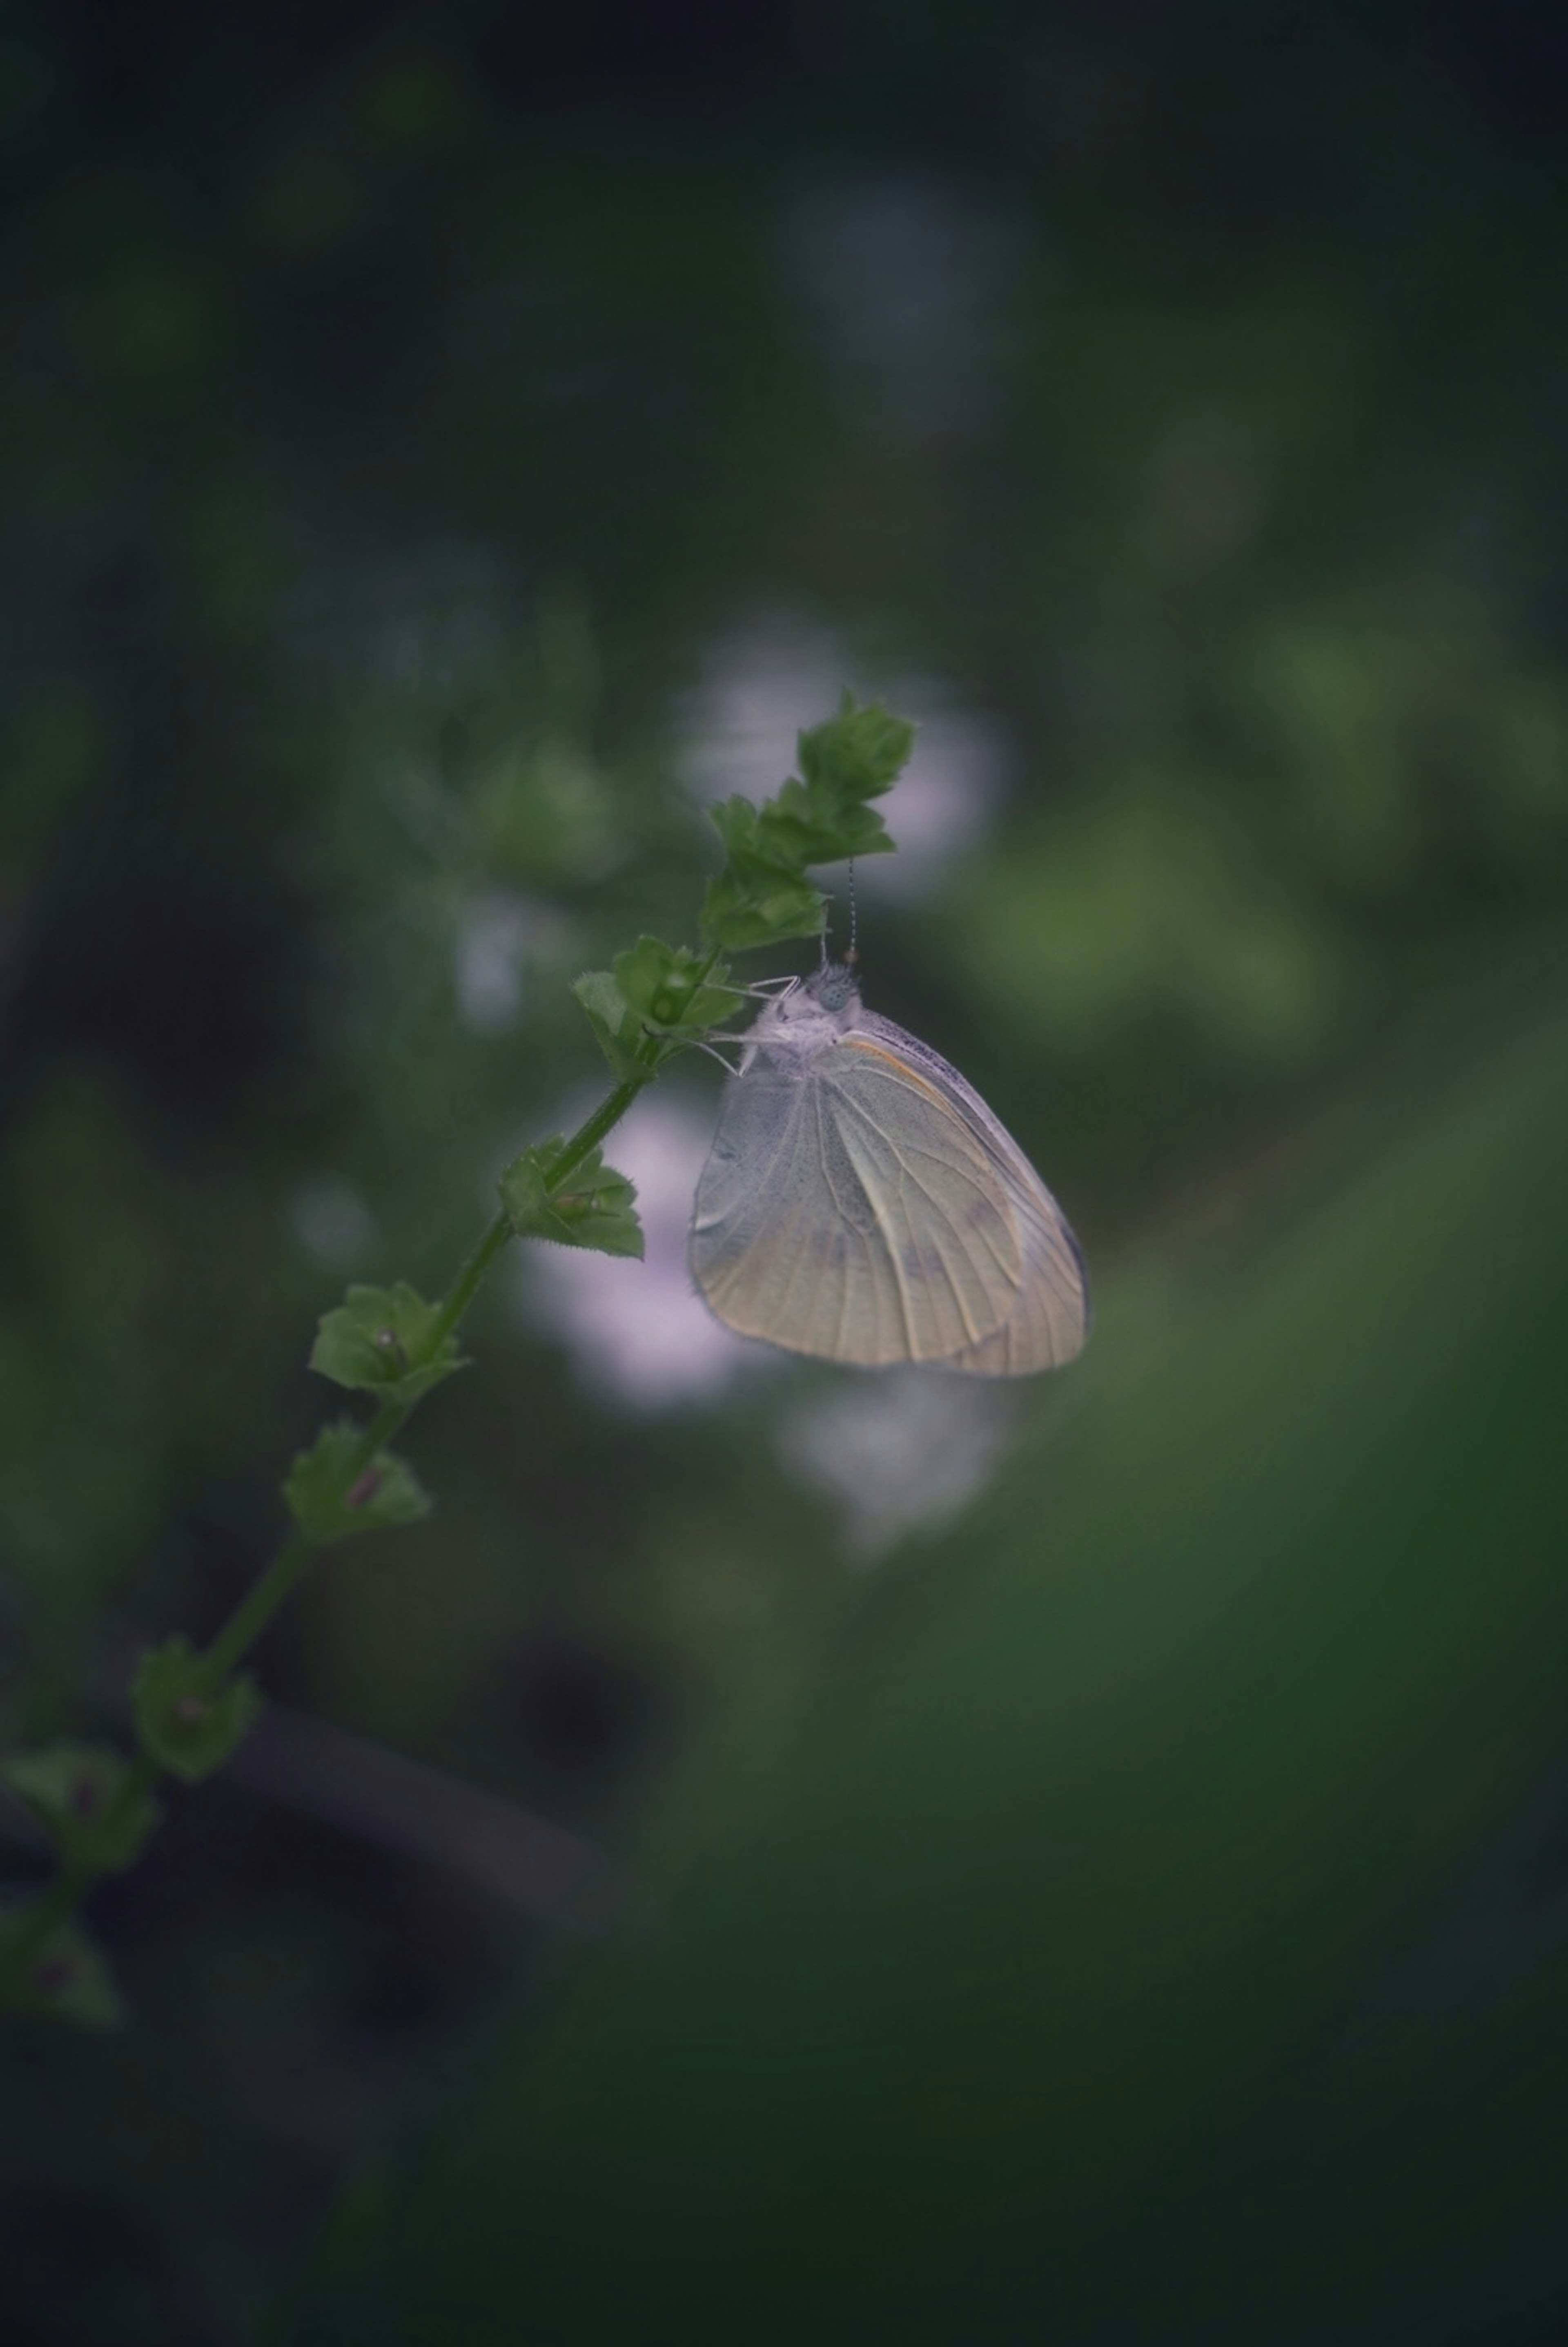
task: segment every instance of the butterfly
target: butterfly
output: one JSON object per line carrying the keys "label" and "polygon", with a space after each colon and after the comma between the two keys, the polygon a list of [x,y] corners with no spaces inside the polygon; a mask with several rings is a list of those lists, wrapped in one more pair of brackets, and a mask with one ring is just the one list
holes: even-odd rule
{"label": "butterfly", "polygon": [[697,1187],[688,1256],[696,1286],[717,1318],[734,1330],[800,1354],[867,1368],[921,1363],[985,1377],[1022,1376],[1064,1365],[1081,1350],[1088,1327],[1084,1259],[1062,1212],[1017,1144],[962,1075],[928,1046],[862,1006],[856,972],[848,964],[829,963],[769,1002],[746,1035],[739,1067],[728,1079],[714,1143]]}

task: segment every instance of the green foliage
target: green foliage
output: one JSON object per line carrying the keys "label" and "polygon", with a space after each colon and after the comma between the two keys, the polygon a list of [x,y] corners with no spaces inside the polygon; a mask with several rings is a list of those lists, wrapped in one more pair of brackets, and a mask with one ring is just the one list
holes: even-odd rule
{"label": "green foliage", "polygon": [[699,954],[687,948],[674,948],[646,935],[616,958],[612,970],[587,971],[575,982],[573,989],[588,1016],[607,1062],[618,1081],[648,1081],[666,1060],[731,1015],[741,999],[739,990],[727,983],[727,969],[715,953]]}
{"label": "green foliage", "polygon": [[847,693],[835,717],[799,735],[799,774],[760,807],[734,796],[711,810],[726,850],[726,865],[707,891],[701,923],[703,933],[715,946],[738,951],[822,932],[826,899],[804,876],[808,866],[892,850],[893,843],[868,801],[890,790],[911,754],[914,728],[875,704],[858,708]]}
{"label": "green foliage", "polygon": [[66,1741],[15,1756],[0,1766],[0,1777],[50,1833],[65,1866],[96,1873],[120,1872],[135,1863],[159,1819],[158,1806],[148,1794],[133,1800],[125,1798],[128,1764],[112,1747]]}
{"label": "green foliage", "polygon": [[586,1013],[609,1067],[618,1081],[646,1080],[651,1071],[645,1057],[643,1031],[639,1021],[611,971],[596,970],[585,973],[574,982],[573,990]]}
{"label": "green foliage", "polygon": [[[386,1287],[356,1284],[319,1320],[311,1368],[342,1387],[375,1396],[389,1427],[462,1365],[454,1327],[507,1233],[639,1259],[645,1248],[631,1182],[605,1163],[597,1140],[662,1064],[724,1020],[742,998],[719,955],[722,945],[763,945],[820,929],[824,901],[805,877],[806,865],[885,850],[892,845],[867,801],[889,788],[908,756],[913,729],[879,709],[857,709],[847,697],[835,719],[799,736],[800,774],[759,809],[738,798],[714,811],[728,857],[705,908],[706,952],[643,935],[606,970],[585,973],[575,987],[619,1088],[575,1138],[555,1137],[522,1152],[499,1184],[504,1213],[473,1255],[447,1307],[429,1302],[403,1280]],[[310,1549],[423,1518],[431,1503],[409,1465],[346,1418],[328,1426],[294,1460],[283,1491],[299,1539],[280,1553],[229,1630],[240,1653],[292,1585]],[[10,1761],[4,1778],[52,1835],[72,1899],[96,1877],[130,1866],[158,1823],[158,1808],[128,1763],[107,1748],[64,1743]],[[188,1782],[209,1777],[228,1760],[261,1707],[253,1678],[229,1676],[178,1635],[144,1656],[131,1689],[135,1727],[147,1758]],[[13,1968],[32,1967],[22,2002],[96,2026],[119,2019],[119,1996],[100,1957],[73,1924],[33,1912],[34,1941],[13,1940]],[[22,1947],[42,1945],[36,1959],[23,1959]]]}
{"label": "green foliage", "polygon": [[725,867],[709,884],[701,914],[702,931],[717,944],[733,949],[750,949],[797,937],[813,937],[822,932],[826,899],[802,876],[799,866],[777,851],[773,832],[764,820],[765,811],[736,796],[711,810],[728,854]]}
{"label": "green foliage", "polygon": [[615,958],[614,979],[628,1009],[657,1034],[688,1038],[702,1035],[731,1015],[741,998],[738,990],[727,983],[727,965],[711,955],[700,955],[686,948],[672,948],[655,938],[643,936],[635,946]]}
{"label": "green foliage", "polygon": [[556,1188],[555,1170],[568,1144],[557,1136],[545,1143],[524,1150],[502,1178],[499,1193],[516,1235],[640,1259],[644,1251],[643,1233],[634,1209],[635,1187],[627,1178],[604,1164],[600,1150],[594,1148]]}
{"label": "green foliage", "polygon": [[102,2033],[122,2026],[126,2017],[125,2004],[108,1961],[91,1936],[80,1925],[70,1922],[53,1933],[29,1964],[25,1975],[10,1998],[16,2009]]}
{"label": "green foliage", "polygon": [[284,1499],[296,1523],[312,1545],[324,1545],[361,1532],[414,1522],[428,1513],[431,1502],[410,1466],[396,1454],[382,1449],[368,1462],[361,1458],[365,1430],[352,1419],[341,1419],[324,1428],[311,1449],[297,1455],[284,1486]]}
{"label": "green foliage", "polygon": [[[880,819],[862,804],[891,790],[912,753],[915,727],[875,703],[858,707],[847,692],[834,717],[799,733],[797,745],[805,790],[799,794],[810,822],[824,833],[857,842],[850,846],[814,846],[804,853],[806,861],[839,860],[843,855],[873,852],[873,847],[857,844],[865,823],[875,825],[874,849],[891,852],[893,845]],[[790,783],[780,795],[788,810],[798,786]]]}
{"label": "green foliage", "polygon": [[400,1281],[390,1289],[358,1284],[348,1288],[344,1303],[322,1316],[309,1366],[344,1387],[369,1391],[402,1406],[409,1406],[465,1364],[458,1352],[455,1334],[436,1337],[441,1307],[426,1302],[408,1283]]}
{"label": "green foliage", "polygon": [[[847,693],[834,717],[799,735],[799,774],[760,807],[735,796],[711,811],[726,849],[726,865],[708,887],[700,926],[710,946],[706,954],[646,935],[615,958],[612,969],[586,971],[573,985],[612,1073],[623,1084],[651,1081],[665,1061],[728,1019],[740,999],[719,950],[759,948],[821,931],[826,901],[806,876],[807,866],[891,850],[893,844],[869,801],[890,789],[911,754],[914,728],[876,705],[858,707]],[[630,1182],[604,1165],[597,1149],[573,1171],[570,1189],[557,1186],[556,1170],[565,1143],[559,1138],[524,1152],[502,1180],[501,1196],[516,1235],[636,1257],[644,1251]],[[346,1383],[372,1384],[402,1398],[371,1348],[388,1350],[392,1306],[378,1291],[355,1289],[345,1306],[324,1320],[312,1364]]]}
{"label": "green foliage", "polygon": [[[356,1284],[319,1320],[310,1366],[341,1387],[376,1396],[388,1428],[461,1366],[455,1327],[507,1235],[530,1236],[621,1256],[640,1257],[645,1248],[631,1182],[604,1163],[598,1140],[662,1064],[726,1019],[742,998],[719,955],[722,942],[765,944],[820,928],[823,901],[804,877],[805,865],[887,849],[892,844],[865,802],[889,787],[907,757],[913,730],[879,709],[857,710],[847,697],[835,718],[799,737],[800,774],[759,810],[737,798],[715,813],[729,861],[709,893],[705,953],[643,935],[606,970],[585,973],[575,986],[618,1085],[578,1135],[524,1149],[499,1185],[504,1210],[469,1259],[446,1305],[432,1304],[403,1280],[386,1287]],[[423,1518],[431,1503],[412,1471],[352,1419],[339,1419],[294,1460],[283,1492],[299,1537],[284,1547],[209,1655],[178,1635],[144,1656],[132,1688],[133,1715],[146,1758],[191,1782],[222,1767],[258,1715],[261,1697],[249,1676],[229,1676],[223,1665],[243,1652],[293,1584],[311,1548]],[[74,1901],[95,1877],[130,1866],[158,1822],[158,1809],[130,1766],[107,1749],[66,1743],[12,1760],[4,1777],[54,1837],[63,1870],[56,1888]],[[21,1908],[12,1964],[25,1945],[45,1947],[34,2003],[101,2026],[119,2017],[118,1995],[91,1945],[51,1911]]]}
{"label": "green foliage", "polygon": [[132,1686],[133,1711],[139,1737],[146,1750],[164,1768],[189,1783],[200,1780],[223,1766],[260,1713],[262,1699],[252,1677],[242,1674],[214,1693],[207,1685],[202,1658],[185,1637],[176,1636],[145,1655]]}

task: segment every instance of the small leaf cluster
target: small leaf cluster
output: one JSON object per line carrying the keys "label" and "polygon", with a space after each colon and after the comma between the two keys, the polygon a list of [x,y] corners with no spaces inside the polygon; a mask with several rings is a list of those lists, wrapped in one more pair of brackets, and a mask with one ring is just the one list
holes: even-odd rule
{"label": "small leaf cluster", "polygon": [[136,1862],[158,1821],[160,1810],[149,1794],[129,1794],[130,1766],[109,1747],[64,1741],[14,1756],[0,1766],[0,1778],[23,1803],[54,1841],[63,1864],[74,1870],[95,1873],[123,1872]]}
{"label": "small leaf cluster", "polygon": [[70,1922],[53,1932],[19,1977],[8,1988],[7,2001],[15,2011],[65,2022],[90,2030],[110,2031],[122,2026],[127,2016],[124,1999],[107,1957],[90,1935],[79,1925]]}
{"label": "small leaf cluster", "polygon": [[646,935],[632,948],[616,957],[612,970],[620,997],[649,1037],[686,1041],[702,1035],[731,1015],[741,995],[728,980],[728,969],[713,954],[702,955],[685,948],[672,948]]}
{"label": "small leaf cluster", "polygon": [[[431,1389],[465,1366],[453,1332],[443,1327],[443,1310],[404,1281],[388,1288],[352,1284],[341,1304],[321,1316],[309,1366],[345,1388],[372,1394],[385,1409],[401,1413],[412,1409]],[[313,1545],[325,1545],[361,1532],[416,1522],[429,1512],[429,1498],[406,1461],[386,1449],[367,1452],[365,1430],[346,1418],[325,1427],[311,1448],[297,1456],[283,1488],[285,1501],[299,1529]]]}
{"label": "small leaf cluster", "polygon": [[611,969],[586,972],[575,982],[574,990],[587,1015],[610,1069],[619,1081],[647,1082],[656,1075],[663,1062],[732,1015],[744,999],[742,990],[728,982],[728,969],[716,951],[704,955],[645,935],[631,948],[617,956]]}
{"label": "small leaf cluster", "polygon": [[186,1638],[178,1636],[144,1654],[131,1687],[133,1714],[143,1748],[162,1767],[187,1782],[197,1782],[214,1772],[226,1762],[260,1712],[261,1699],[254,1679],[244,1673],[212,1690],[203,1659]]}
{"label": "small leaf cluster", "polygon": [[429,1512],[431,1501],[409,1464],[395,1453],[381,1449],[367,1458],[365,1430],[351,1419],[342,1419],[325,1427],[311,1448],[297,1455],[284,1486],[284,1500],[300,1531],[313,1546],[323,1546],[365,1532],[415,1522]]}
{"label": "small leaf cluster", "polygon": [[409,1407],[465,1364],[458,1352],[455,1334],[440,1332],[440,1307],[426,1301],[405,1281],[387,1288],[355,1284],[347,1289],[344,1302],[321,1317],[309,1366],[345,1388],[367,1391],[402,1407]]}
{"label": "small leaf cluster", "polygon": [[643,1232],[634,1209],[636,1192],[631,1181],[605,1164],[596,1147],[564,1173],[560,1170],[568,1144],[558,1135],[545,1143],[525,1149],[503,1175],[499,1193],[515,1235],[640,1259],[644,1252]]}
{"label": "small leaf cluster", "polygon": [[799,735],[799,773],[759,808],[737,795],[711,811],[726,850],[726,866],[709,885],[701,917],[702,934],[716,948],[740,950],[821,933],[827,907],[821,893],[806,878],[807,867],[891,850],[892,845],[881,816],[868,803],[889,791],[907,762],[913,743],[913,727],[876,704],[858,708],[847,693],[835,717]]}

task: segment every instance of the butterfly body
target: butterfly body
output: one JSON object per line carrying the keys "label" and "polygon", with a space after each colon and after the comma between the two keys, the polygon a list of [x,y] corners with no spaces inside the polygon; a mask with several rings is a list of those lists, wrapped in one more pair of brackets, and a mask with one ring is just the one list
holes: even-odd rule
{"label": "butterfly body", "polygon": [[862,1006],[852,972],[830,965],[764,1009],[747,1038],[739,1070],[728,1081],[715,1143],[697,1187],[690,1242],[692,1275],[709,1307],[730,1327],[792,1350],[867,1368],[921,1362],[979,1375],[1021,1375],[1064,1364],[1083,1346],[1088,1305],[1082,1256],[1062,1214],[1018,1146],[966,1081],[938,1053]]}

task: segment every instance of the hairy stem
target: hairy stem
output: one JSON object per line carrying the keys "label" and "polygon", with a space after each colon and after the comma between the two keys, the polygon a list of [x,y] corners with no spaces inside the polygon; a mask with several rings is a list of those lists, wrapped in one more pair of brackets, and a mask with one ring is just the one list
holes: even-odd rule
{"label": "hairy stem", "polygon": [[623,1116],[653,1074],[651,1067],[647,1076],[634,1077],[617,1086],[585,1121],[552,1165],[546,1185],[551,1192],[556,1191]]}

